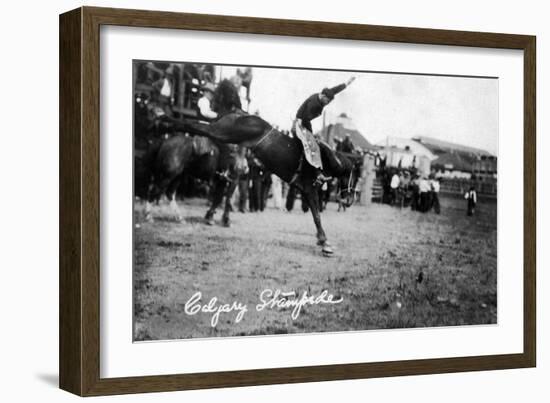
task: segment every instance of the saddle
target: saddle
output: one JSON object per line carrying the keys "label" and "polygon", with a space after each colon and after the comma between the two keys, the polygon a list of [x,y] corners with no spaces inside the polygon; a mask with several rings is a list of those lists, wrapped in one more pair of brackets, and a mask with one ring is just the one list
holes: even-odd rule
{"label": "saddle", "polygon": [[303,146],[304,151],[304,155],[306,159],[309,164],[316,168],[322,169],[323,165],[322,164],[320,148],[318,143],[313,134],[296,121],[294,125],[294,132],[296,136],[301,142]]}

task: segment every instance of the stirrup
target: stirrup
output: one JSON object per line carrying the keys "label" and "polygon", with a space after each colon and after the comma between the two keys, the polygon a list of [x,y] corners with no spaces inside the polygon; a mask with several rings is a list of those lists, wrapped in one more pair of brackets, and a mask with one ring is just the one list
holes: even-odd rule
{"label": "stirrup", "polygon": [[216,170],[215,175],[221,179],[228,181],[230,181],[229,172],[229,170],[225,169],[227,170],[221,171],[217,171]]}
{"label": "stirrup", "polygon": [[321,186],[332,179],[332,177],[326,176],[322,174],[324,173],[319,173],[314,182],[314,186]]}

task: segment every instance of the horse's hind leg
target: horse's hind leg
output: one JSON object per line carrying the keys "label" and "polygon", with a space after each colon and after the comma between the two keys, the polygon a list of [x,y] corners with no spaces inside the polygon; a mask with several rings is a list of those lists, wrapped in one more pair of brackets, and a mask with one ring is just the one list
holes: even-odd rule
{"label": "horse's hind leg", "polygon": [[145,208],[145,220],[151,222],[153,221],[152,210],[152,203],[156,200],[165,192],[169,185],[172,179],[161,179],[158,183],[153,179],[150,184],[148,190],[147,200]]}
{"label": "horse's hind leg", "polygon": [[151,222],[153,221],[152,210],[152,202],[157,198],[159,193],[156,185],[154,179],[152,179],[148,187],[147,194],[147,196],[145,208],[145,221]]}
{"label": "horse's hind leg", "polygon": [[145,221],[151,222],[153,221],[152,210],[151,202],[147,199],[145,207]]}
{"label": "horse's hind leg", "polygon": [[176,197],[177,189],[180,183],[179,177],[178,179],[173,180],[169,187],[167,191],[167,195],[170,200],[170,207],[172,211],[175,216],[177,222],[181,222],[183,221],[183,217],[181,213],[180,209],[177,203]]}
{"label": "horse's hind leg", "polygon": [[206,224],[209,225],[214,225],[214,215],[217,209],[221,204],[223,200],[224,193],[226,182],[219,179],[215,179],[214,182],[213,196],[211,205],[207,212],[205,216]]}
{"label": "horse's hind leg", "polygon": [[231,199],[233,194],[234,193],[237,186],[237,180],[233,180],[235,181],[230,182],[225,193],[225,204],[224,213],[222,217],[222,225],[226,227],[230,227],[230,213],[232,209],[231,203]]}

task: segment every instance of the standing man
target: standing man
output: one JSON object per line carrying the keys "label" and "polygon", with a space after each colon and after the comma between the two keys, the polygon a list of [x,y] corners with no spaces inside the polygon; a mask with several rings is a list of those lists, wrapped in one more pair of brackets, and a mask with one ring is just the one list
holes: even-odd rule
{"label": "standing man", "polygon": [[207,82],[203,87],[203,96],[199,100],[197,104],[199,109],[200,114],[202,119],[209,122],[216,119],[219,115],[214,111],[212,109],[212,102],[214,95],[215,87],[213,83]]}
{"label": "standing man", "polygon": [[245,213],[246,209],[246,204],[248,200],[249,195],[248,194],[249,168],[247,158],[247,149],[244,147],[240,147],[238,153],[237,166],[239,175],[238,180],[238,191],[239,195],[238,204],[238,209],[240,213]]}
{"label": "standing man", "polygon": [[249,156],[248,164],[249,168],[249,208],[250,212],[257,212],[263,210],[262,204],[263,198],[262,183],[263,185],[264,168],[262,163],[251,153]]}
{"label": "standing man", "polygon": [[174,69],[171,64],[168,68],[161,73],[161,77],[156,81],[152,83],[152,87],[155,89],[154,96],[159,107],[164,111],[167,116],[171,116],[173,115],[171,107],[173,105],[174,89]]}
{"label": "standing man", "polygon": [[353,153],[355,149],[355,147],[351,139],[351,135],[348,133],[347,133],[341,145],[341,149],[340,151],[347,153]]}
{"label": "standing man", "polygon": [[440,184],[440,178],[435,178],[435,177],[431,180],[432,196],[432,205],[436,214],[440,214],[440,204],[439,200]]}
{"label": "standing man", "polygon": [[420,180],[419,182],[420,202],[420,207],[419,211],[422,212],[427,212],[429,209],[429,203],[428,198],[431,187],[425,175],[423,175]]}
{"label": "standing man", "polygon": [[355,77],[351,77],[347,82],[331,88],[324,88],[320,93],[316,93],[310,96],[305,100],[297,111],[296,118],[293,128],[295,135],[301,140],[304,147],[304,152],[307,162],[316,169],[317,177],[315,182],[318,186],[330,179],[322,174],[322,164],[319,145],[312,132],[311,121],[321,115],[325,106],[329,104],[334,99],[335,95],[341,92],[355,80]]}
{"label": "standing man", "polygon": [[470,186],[470,188],[468,192],[466,192],[465,196],[464,196],[467,201],[467,216],[471,216],[474,214],[476,205],[477,203],[477,194],[474,186]]}
{"label": "standing man", "polygon": [[412,174],[413,178],[410,184],[412,191],[411,210],[415,211],[419,211],[420,210],[419,201],[420,200],[419,183],[420,183],[419,178],[417,174]]}
{"label": "standing man", "polygon": [[390,205],[394,205],[397,200],[397,194],[401,181],[397,171],[395,171],[391,179],[390,185],[391,193]]}

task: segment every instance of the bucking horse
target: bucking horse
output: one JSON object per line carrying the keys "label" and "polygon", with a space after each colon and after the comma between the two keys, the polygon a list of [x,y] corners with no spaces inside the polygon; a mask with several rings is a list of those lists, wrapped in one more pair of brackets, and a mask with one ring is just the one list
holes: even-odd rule
{"label": "bucking horse", "polygon": [[[206,223],[210,225],[214,224],[214,214],[225,198],[224,212],[222,218],[222,226],[230,226],[231,197],[236,189],[238,177],[246,170],[246,161],[243,148],[226,142],[218,142],[215,138],[202,137],[199,130],[199,136],[191,136],[185,133],[186,129],[180,120],[164,116],[162,122],[167,131],[171,131],[173,135],[155,147],[151,149],[146,157],[149,175],[149,183],[147,191],[146,214],[146,220],[152,221],[151,203],[164,194],[169,198],[171,208],[178,221],[182,221],[182,216],[176,200],[176,192],[184,174],[213,183],[212,201],[205,217]],[[225,80],[220,83],[214,94],[214,108],[222,116],[229,113],[237,115],[244,115],[236,90],[231,82]],[[199,127],[208,127],[210,124],[203,124]]]}
{"label": "bucking horse", "polygon": [[[208,124],[197,122],[181,122],[182,126],[191,133],[211,138],[217,143],[234,144],[251,149],[256,157],[262,162],[269,171],[275,174],[288,183],[299,188],[311,211],[316,228],[317,244],[321,246],[323,255],[328,256],[333,255],[333,250],[328,240],[321,221],[319,194],[315,181],[316,175],[315,169],[305,161],[303,147],[299,139],[282,133],[258,116],[239,113],[228,113],[214,123]],[[353,175],[353,164],[343,164],[335,155],[328,145],[321,142],[320,146],[324,172],[328,175],[335,177],[342,177],[348,175]]]}
{"label": "bucking horse", "polygon": [[205,137],[176,134],[163,142],[152,157],[149,169],[151,177],[147,194],[146,209],[146,221],[153,221],[151,203],[163,194],[169,198],[172,211],[178,221],[184,220],[176,200],[176,191],[184,174],[212,183],[212,200],[205,217],[206,223],[210,225],[214,224],[214,214],[225,198],[224,212],[222,218],[222,225],[230,226],[231,197],[235,191],[238,177],[243,173],[244,167],[240,162],[245,159],[240,155],[242,151],[236,146],[228,144],[217,144]]}

